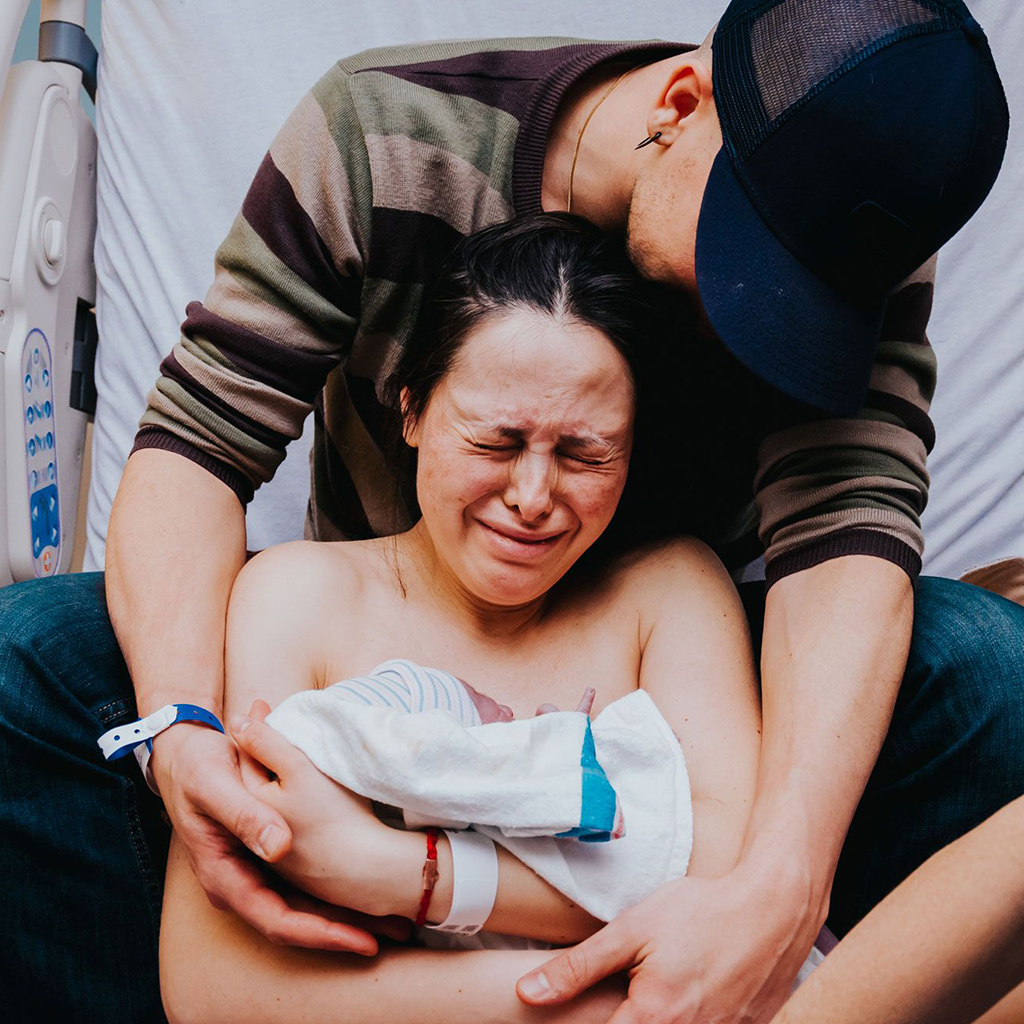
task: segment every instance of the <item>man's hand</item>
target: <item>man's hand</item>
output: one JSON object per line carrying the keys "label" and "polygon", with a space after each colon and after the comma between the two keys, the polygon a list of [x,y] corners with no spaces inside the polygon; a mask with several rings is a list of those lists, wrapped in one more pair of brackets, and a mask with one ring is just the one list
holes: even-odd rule
{"label": "man's hand", "polygon": [[741,863],[732,873],[713,880],[685,878],[665,884],[640,904],[624,912],[588,940],[568,950],[518,981],[517,992],[524,1002],[540,1006],[567,1002],[609,974],[625,970],[630,975],[628,998],[611,1018],[610,1024],[752,1024],[768,1021],[790,995],[794,978],[810,950],[824,918],[824,909],[807,907],[807,888],[796,879],[771,879]]}
{"label": "man's hand", "polygon": [[[248,716],[235,715],[228,726],[242,756],[242,780],[251,793],[282,816],[293,838],[288,853],[277,861],[275,870],[301,890],[330,903],[354,907],[366,914],[389,914],[399,901],[395,891],[398,872],[388,867],[401,858],[394,847],[400,842],[408,850],[407,834],[384,825],[374,813],[371,801],[353,792],[322,773],[302,751],[264,721],[271,708],[265,701],[255,700]],[[416,884],[420,883],[418,862]]]}
{"label": "man's hand", "polygon": [[255,798],[240,781],[238,752],[229,739],[212,729],[181,724],[156,737],[151,766],[171,821],[187,852],[191,867],[214,907],[232,910],[269,940],[281,944],[373,955],[379,948],[369,929],[401,939],[402,928],[394,921],[380,921],[333,906],[298,893],[282,893],[280,883],[271,888],[269,872],[245,852],[245,846],[270,863],[285,857],[291,845],[291,834],[281,815]]}

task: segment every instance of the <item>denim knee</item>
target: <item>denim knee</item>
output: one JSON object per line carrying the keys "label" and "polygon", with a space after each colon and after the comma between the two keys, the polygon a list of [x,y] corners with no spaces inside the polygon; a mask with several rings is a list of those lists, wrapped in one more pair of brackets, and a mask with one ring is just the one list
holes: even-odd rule
{"label": "denim knee", "polygon": [[975,586],[948,579],[924,577],[920,580],[916,597],[913,636],[905,680],[897,707],[897,718],[918,704],[941,700],[947,707],[947,724],[960,738],[988,731],[1002,736],[1001,760],[1007,758],[1024,767],[1024,607]]}
{"label": "denim knee", "polygon": [[86,715],[102,721],[134,706],[132,687],[107,613],[102,573],[64,575],[20,583],[0,589],[0,724],[10,728],[36,729],[69,717],[81,725]]}
{"label": "denim knee", "polygon": [[834,885],[830,924],[840,936],[935,851],[966,833],[1024,791],[1024,608],[988,592],[950,579],[922,578],[917,589],[912,645],[888,735],[847,836]]}

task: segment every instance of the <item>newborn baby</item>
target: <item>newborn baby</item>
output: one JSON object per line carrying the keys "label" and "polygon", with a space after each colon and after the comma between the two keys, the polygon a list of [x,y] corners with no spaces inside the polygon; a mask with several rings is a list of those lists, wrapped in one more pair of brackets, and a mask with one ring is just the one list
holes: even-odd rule
{"label": "newborn baby", "polygon": [[[289,697],[266,718],[327,775],[363,796],[401,809],[406,827],[473,828],[502,845],[544,879],[596,917],[606,922],[668,881],[686,874],[692,844],[693,821],[688,775],[678,740],[646,691],[638,690],[609,704],[591,724],[589,717],[595,691],[588,687],[574,712],[560,712],[551,704],[540,705],[534,718],[516,721],[510,709],[447,672],[396,659],[380,665],[367,675]],[[423,930],[420,935],[428,945],[461,948],[541,948],[547,944],[484,932],[460,936]],[[800,973],[801,980],[822,957],[816,949]]]}
{"label": "newborn baby", "polygon": [[692,845],[692,809],[684,756],[675,736],[647,693],[641,689],[609,704],[592,723],[589,716],[595,694],[589,688],[573,712],[542,704],[536,717],[516,720],[508,709],[447,672],[396,659],[384,663],[365,676],[344,680],[326,689],[298,692],[281,703],[266,721],[302,750],[323,773],[361,795],[399,810],[406,827],[473,828],[503,846],[592,915],[606,920],[640,900],[665,880],[685,874]]}

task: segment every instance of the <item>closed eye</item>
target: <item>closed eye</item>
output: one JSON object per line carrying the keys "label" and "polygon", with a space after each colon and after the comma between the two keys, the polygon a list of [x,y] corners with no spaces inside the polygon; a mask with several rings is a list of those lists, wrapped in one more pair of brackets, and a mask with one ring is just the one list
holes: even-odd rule
{"label": "closed eye", "polygon": [[583,465],[592,466],[597,466],[604,465],[607,460],[599,458],[588,458],[568,453],[563,453],[564,457]]}
{"label": "closed eye", "polygon": [[510,444],[502,445],[490,445],[477,442],[472,442],[473,446],[479,450],[501,452],[511,451],[519,446]]}

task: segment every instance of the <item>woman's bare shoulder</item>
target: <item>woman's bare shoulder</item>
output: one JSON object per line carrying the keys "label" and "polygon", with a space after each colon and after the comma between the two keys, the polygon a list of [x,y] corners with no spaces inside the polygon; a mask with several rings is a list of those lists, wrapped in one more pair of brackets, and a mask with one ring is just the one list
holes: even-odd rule
{"label": "woman's bare shoulder", "polygon": [[608,567],[609,582],[632,591],[639,590],[656,598],[666,586],[673,589],[698,585],[709,573],[717,577],[726,572],[717,556],[705,543],[692,536],[677,536],[636,548],[620,556]]}
{"label": "woman's bare shoulder", "polygon": [[363,542],[316,542],[296,541],[266,549],[249,560],[236,579],[229,600],[225,651],[229,689],[238,700],[252,696],[243,687],[257,687],[255,694],[274,703],[295,690],[324,685],[332,645],[345,645],[358,633],[360,618],[356,612],[366,604],[367,589],[373,586],[371,565]]}
{"label": "woman's bare shoulder", "polygon": [[275,593],[280,596],[301,596],[303,601],[320,599],[327,590],[346,593],[363,583],[365,559],[361,559],[353,549],[362,546],[356,543],[333,542],[293,541],[268,548],[257,553],[246,563],[236,579],[232,592],[232,601],[240,595],[248,597],[252,593]]}
{"label": "woman's bare shoulder", "polygon": [[248,626],[261,625],[296,638],[319,632],[327,620],[336,634],[339,624],[350,620],[349,610],[358,606],[378,580],[369,548],[377,542],[326,542],[294,541],[265,549],[249,560],[236,578],[230,597],[229,617]]}
{"label": "woman's bare shoulder", "polygon": [[642,623],[651,628],[660,616],[670,611],[676,612],[698,604],[721,603],[725,608],[734,600],[735,588],[727,571],[718,556],[703,542],[691,536],[679,536],[635,549],[620,557],[608,568],[608,586],[614,590],[618,600],[636,610]]}

